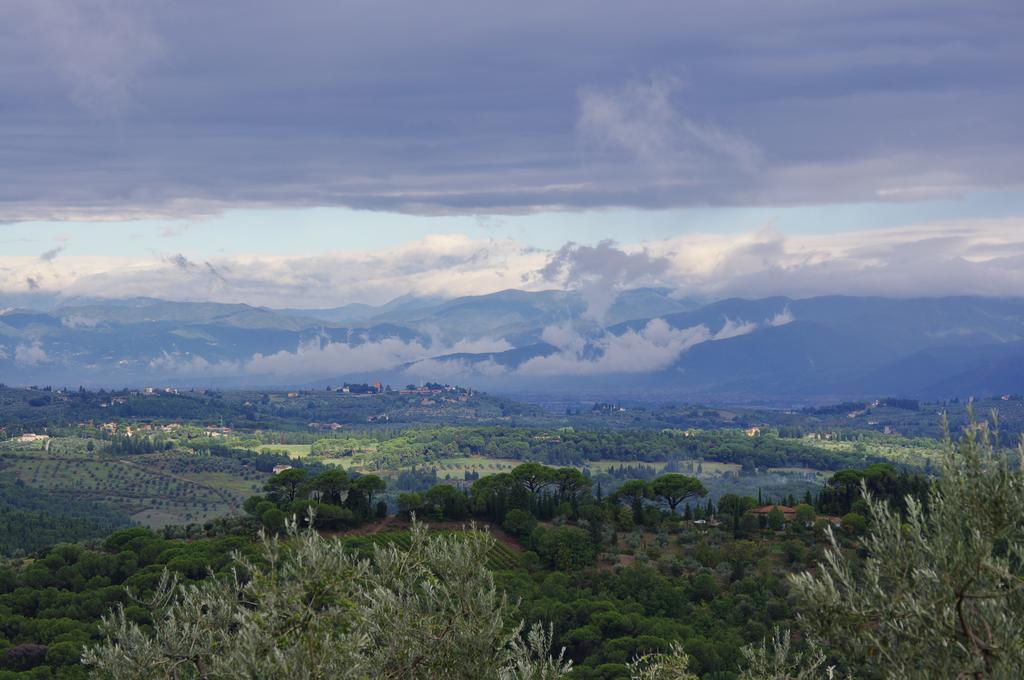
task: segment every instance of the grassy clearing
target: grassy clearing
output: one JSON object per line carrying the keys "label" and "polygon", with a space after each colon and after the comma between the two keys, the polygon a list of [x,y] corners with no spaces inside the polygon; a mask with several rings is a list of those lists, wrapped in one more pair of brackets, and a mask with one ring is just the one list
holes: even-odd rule
{"label": "grassy clearing", "polygon": [[[422,469],[436,469],[439,477],[456,479],[463,478],[467,472],[481,475],[481,477],[500,473],[506,473],[526,461],[509,458],[492,458],[481,456],[464,456],[439,459],[424,459],[415,465]],[[392,476],[404,470],[410,470],[413,466],[409,464],[391,468],[380,468],[374,465],[374,460],[360,455],[350,457],[334,458],[315,458],[326,464],[334,465],[356,472]],[[695,460],[682,462],[684,472],[703,478],[709,478],[738,473],[742,467],[737,464]],[[606,473],[610,468],[643,466],[651,467],[661,473],[668,463],[662,462],[607,460],[588,461],[585,465],[578,465],[579,469],[588,468],[592,474]],[[685,467],[692,464],[692,470]]]}
{"label": "grassy clearing", "polygon": [[299,459],[311,456],[311,444],[273,444],[259,447],[259,451],[263,453],[270,453],[283,452],[291,458]]}
{"label": "grassy clearing", "polygon": [[[742,468],[739,464],[691,460],[693,461],[679,461],[685,473],[700,476],[707,476],[720,475],[726,473],[738,473]],[[666,466],[667,462],[654,462],[607,460],[589,461],[586,465],[593,473],[606,472],[611,468],[616,468],[642,465],[652,467],[660,473]],[[687,465],[692,465],[692,472],[687,469]]]}
{"label": "grassy clearing", "polygon": [[813,476],[822,481],[826,480],[833,474],[829,471],[823,471],[812,468],[800,467],[778,467],[768,469],[768,473],[787,474],[791,474],[807,476]]}
{"label": "grassy clearing", "polygon": [[340,458],[315,458],[311,459],[327,465],[335,466],[343,469],[363,473],[369,473],[380,474],[381,471],[372,469],[366,465],[365,461],[357,457],[344,457]]}
{"label": "grassy clearing", "polygon": [[487,476],[493,474],[509,472],[524,461],[513,459],[488,458],[475,456],[445,459],[428,465],[437,469],[439,476],[450,475],[454,478],[462,477],[466,472],[478,473],[482,476]]}
{"label": "grassy clearing", "polygon": [[852,452],[861,452],[870,455],[879,456],[895,462],[919,465],[930,459],[935,459],[940,453],[938,442],[926,442],[921,440],[901,439],[893,438],[891,442],[887,441],[868,440],[859,442],[822,440],[813,442],[814,446],[831,451]]}

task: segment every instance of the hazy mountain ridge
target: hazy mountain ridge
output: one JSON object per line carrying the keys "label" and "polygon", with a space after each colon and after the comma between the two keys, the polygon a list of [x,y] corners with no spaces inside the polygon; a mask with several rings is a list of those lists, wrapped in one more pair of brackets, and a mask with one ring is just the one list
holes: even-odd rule
{"label": "hazy mountain ridge", "polygon": [[149,298],[77,301],[43,310],[16,308],[0,313],[0,381],[16,384],[121,385],[144,384],[292,385],[314,381],[377,380],[399,384],[429,380],[460,382],[494,390],[646,390],[666,394],[788,396],[889,394],[931,396],[1022,391],[1024,383],[1024,299],[963,297],[912,299],[849,297],[726,299],[703,305],[675,298],[665,289],[640,289],[619,293],[602,321],[595,318],[580,292],[512,290],[442,301],[407,296],[382,306],[352,305],[331,310],[278,310],[242,304],[166,301]]}

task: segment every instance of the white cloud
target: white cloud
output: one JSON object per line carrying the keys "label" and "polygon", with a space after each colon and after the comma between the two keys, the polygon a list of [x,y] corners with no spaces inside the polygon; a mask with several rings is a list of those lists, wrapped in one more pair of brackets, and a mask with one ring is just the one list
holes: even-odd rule
{"label": "white cloud", "polygon": [[778,327],[786,325],[795,321],[795,317],[788,306],[782,311],[777,314],[768,321],[768,325],[774,327]]}
{"label": "white cloud", "polygon": [[62,323],[69,328],[94,328],[101,323],[100,320],[82,315],[78,314],[71,314],[61,319]]}
{"label": "white cloud", "polygon": [[552,355],[529,359],[518,367],[517,373],[526,376],[577,375],[650,372],[666,368],[693,346],[714,339],[714,335],[703,325],[685,329],[673,329],[663,319],[653,319],[639,331],[630,330],[620,335],[608,333],[589,341],[564,328],[545,331],[545,340],[560,350]]}
{"label": "white cloud", "polygon": [[405,372],[409,376],[425,380],[444,381],[474,380],[483,377],[499,377],[508,374],[510,370],[490,359],[475,362],[471,362],[460,359],[452,360],[425,359],[414,363],[407,368]]}
{"label": "white cloud", "polygon": [[723,326],[715,335],[713,340],[722,340],[737,337],[751,333],[758,329],[758,324],[753,322],[735,321],[727,318]]}
{"label": "white cloud", "polygon": [[18,344],[15,349],[15,362],[22,365],[33,366],[49,361],[49,357],[40,342],[36,341],[31,344]]}
{"label": "white cloud", "polygon": [[0,360],[5,360],[9,358],[9,354],[7,349],[4,345],[0,345]]}
{"label": "white cloud", "polygon": [[150,258],[61,254],[60,266],[49,265],[41,276],[39,257],[0,255],[0,291],[17,294],[27,292],[116,298],[150,296],[174,300],[207,300],[284,307],[329,307],[349,302],[381,303],[403,294],[449,297],[484,294],[511,288],[536,290],[554,287],[579,290],[591,306],[591,318],[598,318],[620,289],[652,284],[675,289],[678,296],[722,297],[809,296],[828,294],[900,296],[931,296],[956,294],[1005,295],[1024,289],[1024,222],[1022,217],[924,224],[887,229],[823,234],[787,234],[769,228],[733,233],[686,233],[672,238],[629,244],[568,245],[557,250],[542,250],[510,239],[472,238],[464,234],[438,234],[378,250],[329,252],[312,256],[236,254],[191,260],[186,254],[156,254]]}
{"label": "white cloud", "polygon": [[504,339],[486,338],[461,340],[444,348],[445,354],[454,354],[465,353],[472,354],[495,353],[503,352],[513,349],[513,345]]}
{"label": "white cloud", "polygon": [[618,292],[625,288],[659,283],[659,279],[669,268],[669,260],[663,257],[652,257],[646,249],[621,249],[613,241],[605,240],[592,247],[569,242],[550,256],[549,262],[536,274],[543,282],[556,282],[565,287],[574,289],[580,292],[587,306],[585,317],[599,322],[603,321]]}
{"label": "white cloud", "polygon": [[542,339],[558,349],[554,354],[530,359],[519,366],[515,373],[525,376],[586,375],[653,372],[669,367],[694,346],[704,343],[725,340],[748,334],[773,323],[774,319],[759,323],[727,319],[717,332],[712,332],[705,324],[683,329],[672,328],[664,319],[657,318],[650,321],[640,330],[631,329],[618,335],[606,331],[596,338],[587,339],[566,326],[553,326],[545,329]]}
{"label": "white cloud", "polygon": [[315,342],[301,344],[295,352],[282,351],[269,355],[256,354],[243,365],[243,372],[249,375],[270,375],[284,377],[342,375],[348,373],[388,369],[427,356],[429,351],[417,342],[406,343],[397,338],[388,338],[375,343],[365,343],[355,346],[332,342],[322,344]]}
{"label": "white cloud", "polygon": [[[293,379],[341,376],[348,374],[388,370],[443,354],[503,352],[513,347],[504,340],[484,339],[459,342],[451,345],[433,345],[428,347],[415,340],[406,342],[396,336],[376,341],[353,345],[316,338],[300,343],[294,351],[283,350],[270,354],[257,353],[245,360],[212,362],[200,356],[165,353],[149,362],[149,369],[155,372],[171,372],[179,376],[234,377],[271,377]],[[457,362],[436,362],[424,364],[414,374],[432,377],[442,366],[451,375]],[[488,369],[481,361],[474,367],[478,372]]]}

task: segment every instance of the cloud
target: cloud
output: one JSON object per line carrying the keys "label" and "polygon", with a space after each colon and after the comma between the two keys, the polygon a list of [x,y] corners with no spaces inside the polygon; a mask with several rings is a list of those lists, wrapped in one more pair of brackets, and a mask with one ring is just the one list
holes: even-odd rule
{"label": "cloud", "polygon": [[711,165],[723,161],[745,172],[752,172],[760,163],[760,151],[748,140],[710,124],[702,124],[683,115],[673,102],[673,95],[682,88],[678,77],[654,76],[646,81],[631,82],[618,89],[582,88],[579,93],[579,113],[577,128],[584,141],[606,152],[622,152],[656,174],[708,172]]}
{"label": "cloud", "polygon": [[0,345],[0,360],[5,360],[9,358],[9,356],[10,356],[6,347],[2,345]]}
{"label": "cloud", "polygon": [[[148,362],[148,368],[155,373],[171,373],[183,377],[234,377],[296,379],[309,379],[327,376],[338,376],[388,370],[443,354],[500,352],[513,348],[507,341],[487,339],[460,342],[450,345],[433,345],[415,340],[404,340],[398,337],[388,337],[375,341],[349,343],[335,341],[319,336],[301,341],[295,350],[281,350],[270,354],[257,353],[242,361],[210,361],[201,356],[166,352]],[[425,364],[417,370],[426,371],[429,364]],[[485,365],[479,364],[476,369],[483,369]],[[447,362],[434,362],[439,366]]]}
{"label": "cloud", "polygon": [[154,31],[143,5],[126,0],[12,0],[13,19],[30,29],[34,40],[25,43],[27,52],[42,62],[40,66],[56,75],[64,86],[68,98],[90,116],[107,117],[125,112],[134,102],[132,91],[137,80],[146,66],[162,53],[162,43]]}
{"label": "cloud", "polygon": [[35,366],[41,363],[49,362],[50,358],[40,343],[37,341],[30,344],[18,344],[15,349],[15,363],[27,366]]}
{"label": "cloud", "polygon": [[510,370],[491,359],[480,361],[468,361],[463,359],[443,360],[428,358],[413,363],[405,370],[405,374],[412,378],[437,381],[471,381],[478,380],[482,377],[489,378],[498,378],[509,374]]}
{"label": "cloud", "polygon": [[768,325],[772,327],[778,327],[786,325],[795,321],[795,318],[788,305],[783,311],[777,314],[768,321]]}
{"label": "cloud", "polygon": [[[0,221],[204,216],[226,209],[337,205],[425,214],[488,215],[625,206],[642,207],[896,201],[983,189],[1019,188],[1024,181],[1018,120],[1024,97],[1018,81],[1024,57],[1017,0],[993,0],[980,15],[970,3],[868,0],[855,5],[790,1],[760,7],[738,2],[591,2],[569,0],[540,14],[530,4],[510,3],[488,12],[468,0],[434,3],[370,3],[353,12],[349,3],[312,0],[298,4],[225,0],[214,3],[146,3],[129,0],[8,0],[0,5],[0,84],[6,99],[0,122],[4,162],[0,170]],[[373,63],[373,77],[351,65]]]}
{"label": "cloud", "polygon": [[447,354],[454,354],[465,353],[472,354],[495,353],[503,352],[513,349],[513,345],[503,338],[481,338],[477,339],[464,339],[456,342],[445,347],[444,352]]}
{"label": "cloud", "polygon": [[54,261],[62,251],[66,250],[64,246],[59,246],[54,248],[47,250],[40,254],[39,258],[41,261],[49,263]]}
{"label": "cloud", "polygon": [[[323,308],[354,302],[381,304],[401,295],[453,297],[485,294],[513,288],[536,290],[555,288],[577,290],[588,305],[590,319],[599,323],[609,303],[623,290],[644,285],[671,288],[676,296],[702,298],[787,296],[804,297],[832,294],[893,296],[1004,295],[1024,289],[1024,219],[1006,219],[939,222],[888,229],[812,234],[787,234],[771,229],[723,233],[685,233],[672,238],[636,243],[568,244],[550,251],[529,246],[511,239],[474,238],[461,234],[438,234],[378,250],[325,252],[310,256],[232,254],[194,262],[184,255],[139,257],[61,255],[61,267],[52,267],[41,277],[38,256],[0,255],[0,290],[9,296],[28,293],[113,298],[144,296],[175,300],[206,300],[274,307]],[[459,340],[442,333],[444,342]]]}
{"label": "cloud", "polygon": [[179,253],[168,257],[140,258],[66,256],[62,261],[67,265],[50,272],[44,282],[35,271],[39,260],[0,255],[0,291],[26,291],[26,277],[32,277],[38,290],[62,291],[69,296],[125,297],[144,296],[175,300],[209,300],[250,303],[260,306],[315,308],[336,306],[346,302],[383,303],[410,292],[420,296],[447,296],[497,291],[521,285],[521,275],[541,268],[548,258],[547,252],[529,249],[510,239],[475,239],[459,234],[439,234],[374,251],[341,251],[302,256],[240,254],[215,258],[201,264]]}
{"label": "cloud", "polygon": [[197,267],[197,265],[191,261],[181,253],[176,253],[178,254],[171,255],[166,258],[166,262],[183,271],[188,271]]}
{"label": "cloud", "polygon": [[556,354],[531,358],[517,367],[516,374],[526,376],[583,375],[650,372],[666,368],[691,347],[714,338],[706,325],[683,329],[672,329],[663,319],[654,319],[639,331],[629,330],[620,335],[606,333],[595,339],[586,340],[563,328],[546,334],[547,342],[558,341]]}
{"label": "cloud", "polygon": [[588,306],[587,316],[598,321],[603,320],[615,297],[616,291],[639,284],[656,282],[669,268],[670,262],[666,257],[654,257],[644,249],[634,252],[626,252],[618,247],[611,241],[605,240],[592,247],[569,242],[553,254],[543,268],[536,273],[542,281],[558,283],[568,288],[579,290]]}
{"label": "cloud", "polygon": [[[714,336],[713,340],[722,340],[746,335],[753,332],[759,328],[759,324],[754,322],[736,321],[726,318],[724,325]],[[774,325],[770,321],[768,325]]]}
{"label": "cloud", "polygon": [[257,354],[244,365],[244,372],[251,375],[270,375],[283,377],[337,375],[356,372],[361,373],[392,368],[403,363],[422,358],[428,354],[428,350],[416,342],[405,342],[397,338],[388,338],[377,342],[369,342],[354,346],[335,342],[320,343],[314,342],[301,344],[295,352],[282,351],[266,356]]}
{"label": "cloud", "polygon": [[77,328],[90,329],[100,325],[101,321],[97,319],[78,314],[72,314],[61,318],[62,324],[70,328]]}
{"label": "cloud", "polygon": [[204,265],[211,276],[212,276],[223,283],[227,283],[227,279],[224,276],[216,267],[209,262],[204,262]]}
{"label": "cloud", "polygon": [[705,324],[684,328],[674,328],[665,319],[657,318],[651,320],[639,329],[629,329],[618,334],[605,330],[593,337],[584,336],[568,326],[550,326],[544,329],[542,340],[558,350],[550,355],[531,358],[519,365],[514,372],[519,376],[598,375],[625,373],[647,373],[666,369],[692,348],[702,343],[726,340],[750,334],[760,329],[790,322],[793,318],[788,309],[774,317],[759,323],[726,318],[718,330],[714,332]]}

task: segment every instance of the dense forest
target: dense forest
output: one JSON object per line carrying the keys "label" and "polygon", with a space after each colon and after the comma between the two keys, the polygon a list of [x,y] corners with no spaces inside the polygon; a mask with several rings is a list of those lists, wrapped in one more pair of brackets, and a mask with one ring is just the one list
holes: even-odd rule
{"label": "dense forest", "polygon": [[574,678],[625,678],[627,663],[639,653],[668,649],[671,641],[680,641],[691,658],[691,669],[705,677],[725,677],[738,666],[740,648],[763,638],[774,624],[793,621],[785,574],[810,565],[823,549],[825,523],[815,523],[819,510],[844,514],[844,540],[854,541],[864,532],[863,501],[853,479],[867,479],[871,490],[890,500],[928,491],[924,479],[885,466],[839,473],[804,514],[788,521],[780,513],[753,516],[756,498],[723,498],[717,505],[703,499],[705,491],[698,480],[675,473],[625,485],[606,497],[576,468],[552,468],[528,462],[507,473],[483,478],[462,489],[447,483],[399,496],[400,516],[387,517],[387,507],[374,500],[386,484],[375,476],[352,477],[337,468],[316,473],[297,467],[270,477],[263,492],[245,502],[249,518],[209,525],[198,540],[176,540],[174,527],[159,534],[140,528],[117,531],[98,544],[61,545],[7,565],[0,574],[1,657],[7,671],[29,673],[25,677],[84,677],[85,669],[77,662],[84,645],[98,640],[98,618],[115,604],[124,604],[127,618],[145,626],[152,622],[150,611],[137,603],[158,588],[164,568],[186,583],[228,572],[234,551],[255,554],[255,528],[283,533],[288,516],[309,517],[323,531],[354,529],[369,522],[383,522],[392,529],[373,537],[344,539],[355,550],[365,551],[381,540],[390,540],[412,515],[433,523],[476,521],[507,537],[514,550],[504,551],[495,566],[500,587],[519,602],[519,612],[526,621],[553,624],[553,640],[575,663]]}

